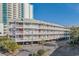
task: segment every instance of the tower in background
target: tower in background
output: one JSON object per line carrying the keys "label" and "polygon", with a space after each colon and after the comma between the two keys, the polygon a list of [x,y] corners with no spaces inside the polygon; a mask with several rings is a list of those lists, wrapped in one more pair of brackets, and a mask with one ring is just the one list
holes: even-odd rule
{"label": "tower in background", "polygon": [[33,6],[31,4],[23,3],[0,3],[0,23],[3,23],[5,26],[8,22],[8,20],[12,20],[20,18],[22,20],[24,19],[22,18],[27,19],[33,19]]}

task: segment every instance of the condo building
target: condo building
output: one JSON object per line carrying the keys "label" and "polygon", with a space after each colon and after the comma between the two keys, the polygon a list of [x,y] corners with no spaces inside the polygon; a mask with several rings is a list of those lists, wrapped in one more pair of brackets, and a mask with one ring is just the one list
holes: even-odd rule
{"label": "condo building", "polygon": [[18,19],[15,21],[9,21],[9,36],[14,39],[15,39],[16,42],[25,42],[38,41],[46,40],[47,41],[57,39],[58,39],[62,38],[60,39],[65,38],[69,38],[69,29],[67,29],[63,26],[56,24],[52,24],[45,22],[37,20],[31,19],[27,20],[29,19],[23,19],[25,20],[21,21]]}
{"label": "condo building", "polygon": [[[33,8],[32,10],[33,6],[31,4],[23,3],[0,3],[0,22],[4,24],[5,26],[7,24],[9,20],[13,20],[16,19],[21,18],[22,21],[22,18],[26,18],[31,19],[33,18]],[[30,17],[29,18],[29,16],[30,16]]]}
{"label": "condo building", "polygon": [[0,23],[2,24],[3,22],[2,28],[3,26],[2,30],[3,28],[3,32],[4,34],[2,35],[9,35],[10,39],[11,38],[16,42],[26,42],[37,41],[46,40],[47,41],[57,39],[65,38],[69,38],[69,32],[70,30],[61,25],[52,23],[53,24],[46,22],[34,19],[33,16],[33,6],[31,4],[23,3],[2,3],[4,4],[0,4],[0,16],[1,14],[0,19]]}
{"label": "condo building", "polygon": [[[25,18],[32,19],[33,17],[33,9],[32,11],[33,6],[31,4],[23,3],[0,3],[0,23],[2,23],[4,25],[2,26],[4,31],[3,30],[4,35],[7,35],[8,33],[9,28],[8,27],[9,20],[14,20],[15,18],[15,20],[19,18],[20,18],[21,21],[24,17]],[[30,16],[30,17],[29,18],[29,16]]]}

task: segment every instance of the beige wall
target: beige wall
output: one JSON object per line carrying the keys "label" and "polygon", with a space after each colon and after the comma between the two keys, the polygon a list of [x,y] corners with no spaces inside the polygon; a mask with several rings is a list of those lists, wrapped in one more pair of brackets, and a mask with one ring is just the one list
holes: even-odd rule
{"label": "beige wall", "polygon": [[33,19],[33,6],[30,4],[24,3],[24,18],[27,19]]}

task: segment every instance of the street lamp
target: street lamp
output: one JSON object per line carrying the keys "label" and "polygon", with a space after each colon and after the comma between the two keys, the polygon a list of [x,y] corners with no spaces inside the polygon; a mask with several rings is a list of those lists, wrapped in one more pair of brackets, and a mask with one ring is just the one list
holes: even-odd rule
{"label": "street lamp", "polygon": [[16,24],[16,19],[15,21],[14,19],[13,24],[11,32],[12,30],[12,34],[15,40],[16,40],[16,33],[15,35],[16,31],[15,33],[16,29],[16,26],[15,28]]}

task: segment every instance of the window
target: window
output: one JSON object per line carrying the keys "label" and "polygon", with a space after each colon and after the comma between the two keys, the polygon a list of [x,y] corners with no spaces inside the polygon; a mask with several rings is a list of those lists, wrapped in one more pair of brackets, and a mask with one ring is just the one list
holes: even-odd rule
{"label": "window", "polygon": [[[24,16],[24,5],[25,4],[21,3],[21,18],[25,17]],[[23,20],[22,18],[21,20]]]}
{"label": "window", "polygon": [[3,3],[2,7],[3,5],[2,9],[3,7],[3,23],[6,24],[7,24],[7,3]]}
{"label": "window", "polygon": [[1,31],[0,34],[2,34]]}
{"label": "window", "polygon": [[23,28],[19,28],[19,31],[23,31]]}

